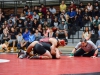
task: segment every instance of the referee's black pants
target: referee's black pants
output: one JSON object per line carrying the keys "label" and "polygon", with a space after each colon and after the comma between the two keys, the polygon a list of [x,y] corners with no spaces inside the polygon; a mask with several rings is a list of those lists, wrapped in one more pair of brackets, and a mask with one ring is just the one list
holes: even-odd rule
{"label": "referee's black pants", "polygon": [[[77,50],[74,54],[74,56],[78,56],[89,57],[93,56],[95,52],[95,50],[91,50],[90,52],[86,52],[82,49]],[[98,57],[98,54],[97,55]]]}

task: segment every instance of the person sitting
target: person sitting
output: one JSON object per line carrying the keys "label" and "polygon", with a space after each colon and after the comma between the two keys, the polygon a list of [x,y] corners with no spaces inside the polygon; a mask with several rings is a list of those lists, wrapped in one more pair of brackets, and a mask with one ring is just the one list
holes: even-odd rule
{"label": "person sitting", "polygon": [[64,34],[67,42],[68,38],[68,32],[67,31],[68,27],[65,23],[65,21],[61,21],[63,22],[59,25],[57,32],[56,30],[56,37],[57,39],[59,34]]}
{"label": "person sitting", "polygon": [[13,45],[11,49],[12,53],[15,49],[16,39],[17,33],[14,28],[15,27],[12,27],[10,33],[9,31],[10,37],[10,41],[9,39],[8,44],[9,46],[12,42]]}
{"label": "person sitting", "polygon": [[87,27],[85,27],[85,29],[82,35],[82,39],[83,38],[87,40],[90,40],[91,36],[91,32],[89,32],[89,28]]}
{"label": "person sitting", "polygon": [[95,31],[95,34],[98,34],[98,26],[100,25],[100,21],[98,16],[95,16],[95,19],[91,22],[92,26],[91,24],[91,29],[94,33]]}
{"label": "person sitting", "polygon": [[41,37],[41,33],[36,29],[34,34],[36,42],[37,40],[38,42]]}
{"label": "person sitting", "polygon": [[20,31],[16,37],[17,39],[17,48],[20,49],[21,47],[21,42],[23,41],[23,37],[21,32]]}
{"label": "person sitting", "polygon": [[28,44],[29,45],[33,42],[35,41],[35,36],[31,30],[30,32]]}
{"label": "person sitting", "polygon": [[29,37],[30,31],[29,32],[28,28],[26,28],[24,33],[22,34],[23,38],[23,41],[21,45],[22,48],[25,47],[27,48],[28,46]]}
{"label": "person sitting", "polygon": [[55,33],[54,33],[52,28],[53,27],[49,28],[48,36],[49,38],[54,37],[56,37]]}

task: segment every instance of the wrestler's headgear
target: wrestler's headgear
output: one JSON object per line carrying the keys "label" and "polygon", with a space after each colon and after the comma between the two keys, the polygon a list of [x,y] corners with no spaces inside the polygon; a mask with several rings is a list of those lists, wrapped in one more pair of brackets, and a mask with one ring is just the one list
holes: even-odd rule
{"label": "wrestler's headgear", "polygon": [[66,45],[65,40],[59,40],[59,43],[63,46],[65,46]]}

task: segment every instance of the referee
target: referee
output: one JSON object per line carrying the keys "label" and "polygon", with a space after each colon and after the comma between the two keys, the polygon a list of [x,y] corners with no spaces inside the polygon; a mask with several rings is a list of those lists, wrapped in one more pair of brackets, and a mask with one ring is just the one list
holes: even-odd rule
{"label": "referee", "polygon": [[98,56],[98,50],[96,45],[90,40],[87,41],[86,39],[81,39],[80,41],[75,47],[72,51],[70,55],[70,57],[78,56],[77,57],[79,56],[88,57],[93,57],[94,58]]}

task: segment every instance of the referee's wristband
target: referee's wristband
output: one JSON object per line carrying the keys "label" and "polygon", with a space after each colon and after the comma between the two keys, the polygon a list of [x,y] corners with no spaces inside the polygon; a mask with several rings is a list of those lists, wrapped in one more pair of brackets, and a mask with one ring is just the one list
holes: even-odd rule
{"label": "referee's wristband", "polygon": [[74,53],[71,53],[70,56],[74,56]]}

